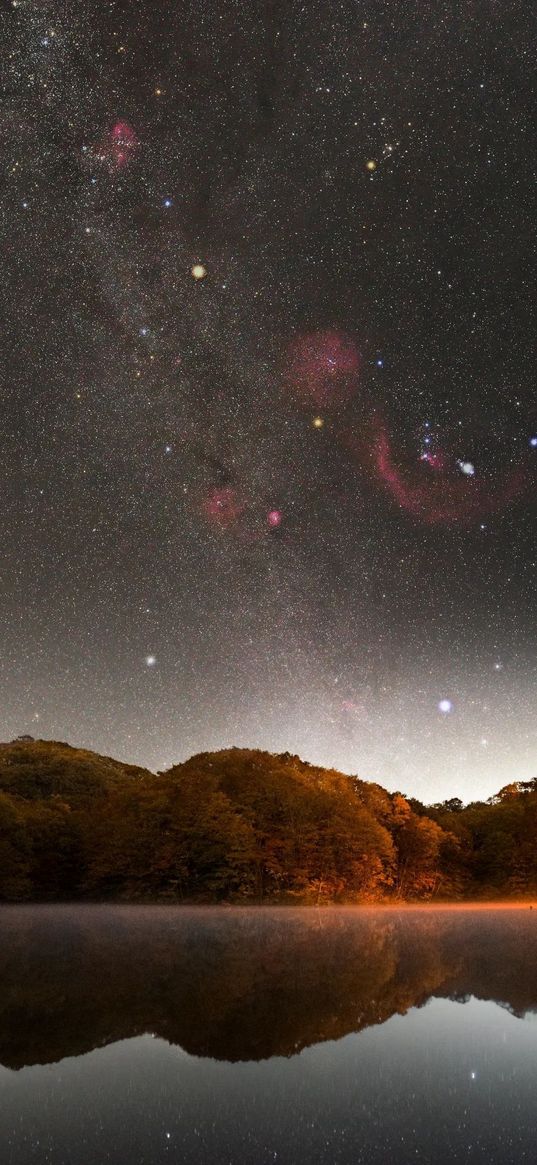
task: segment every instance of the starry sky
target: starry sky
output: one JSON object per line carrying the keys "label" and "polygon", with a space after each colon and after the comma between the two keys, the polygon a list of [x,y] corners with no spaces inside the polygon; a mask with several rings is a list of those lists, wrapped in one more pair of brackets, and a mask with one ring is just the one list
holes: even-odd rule
{"label": "starry sky", "polygon": [[143,0],[11,0],[2,4],[1,205],[2,410],[0,472],[2,525],[0,609],[1,739],[23,732],[67,741],[159,769],[201,750],[237,745],[289,751],[430,801],[488,796],[510,780],[535,777],[537,665],[535,506],[537,435],[533,285],[535,250],[534,17],[526,0],[408,0],[309,0]]}

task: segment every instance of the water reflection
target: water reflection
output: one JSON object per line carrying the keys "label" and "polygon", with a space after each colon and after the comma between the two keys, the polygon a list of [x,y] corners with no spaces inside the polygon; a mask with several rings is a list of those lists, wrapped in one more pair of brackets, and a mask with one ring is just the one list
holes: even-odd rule
{"label": "water reflection", "polygon": [[231,1062],[295,1056],[306,1047],[357,1033],[424,1004],[431,998],[493,1000],[519,1017],[537,1008],[537,912],[528,909],[465,911],[436,910],[190,909],[159,907],[3,907],[0,912],[0,1064],[12,1069],[34,1064],[48,1064],[149,1032],[195,1056]]}

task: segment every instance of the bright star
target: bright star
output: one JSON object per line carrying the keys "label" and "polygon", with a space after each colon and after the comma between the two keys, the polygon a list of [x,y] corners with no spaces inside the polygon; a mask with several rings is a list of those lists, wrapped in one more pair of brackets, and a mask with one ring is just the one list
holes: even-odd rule
{"label": "bright star", "polygon": [[470,461],[466,461],[458,460],[457,464],[460,469],[462,473],[468,476],[473,476],[475,473],[475,469],[474,465]]}
{"label": "bright star", "polygon": [[148,655],[145,659],[145,663],[147,667],[154,667],[157,661],[156,656],[152,655]]}
{"label": "bright star", "polygon": [[192,266],[191,271],[193,278],[197,280],[201,280],[205,277],[207,273],[207,269],[202,263],[197,263]]}
{"label": "bright star", "polygon": [[448,714],[452,711],[453,707],[451,700],[444,698],[438,702],[438,707],[439,711],[443,714]]}
{"label": "bright star", "polygon": [[533,436],[529,439],[529,443],[532,448],[537,448],[537,436]]}

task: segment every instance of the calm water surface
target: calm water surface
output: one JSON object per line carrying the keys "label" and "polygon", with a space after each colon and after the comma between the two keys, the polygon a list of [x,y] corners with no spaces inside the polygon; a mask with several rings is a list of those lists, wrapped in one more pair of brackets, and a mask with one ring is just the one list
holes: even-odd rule
{"label": "calm water surface", "polygon": [[478,1162],[506,1165],[537,1161],[537,910],[253,909],[194,909],[159,907],[0,907],[0,1160],[3,1165],[101,1165],[156,1165],[171,1161],[197,1165],[283,1165]]}

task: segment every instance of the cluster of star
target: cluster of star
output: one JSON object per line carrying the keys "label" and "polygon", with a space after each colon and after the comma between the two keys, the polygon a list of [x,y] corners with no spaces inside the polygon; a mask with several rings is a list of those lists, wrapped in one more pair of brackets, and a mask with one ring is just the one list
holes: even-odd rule
{"label": "cluster of star", "polygon": [[[527,154],[533,128],[513,79],[527,88],[523,51],[500,68],[492,43],[502,23],[467,20],[463,39],[455,12],[400,11],[394,3],[359,16],[351,3],[327,15],[318,6],[240,8],[205,3],[167,8],[142,0],[124,6],[15,0],[10,12],[1,129],[4,161],[3,274],[7,379],[2,454],[5,571],[4,690],[48,731],[151,764],[225,740],[286,748],[411,788],[415,770],[458,782],[460,738],[480,773],[482,739],[494,757],[495,721],[509,714],[511,751],[496,765],[530,765],[531,643],[535,586],[534,519],[537,435],[532,383],[531,265],[526,244],[535,220]],[[510,6],[504,43],[530,44],[524,22]],[[506,664],[495,683],[492,659]],[[421,751],[430,728],[430,756]]]}

